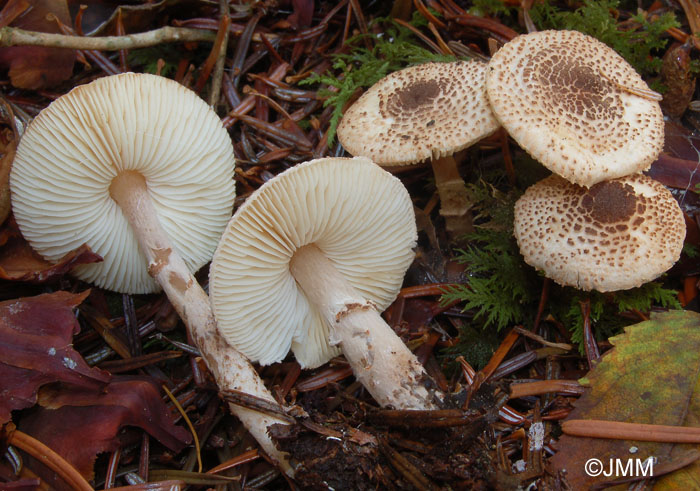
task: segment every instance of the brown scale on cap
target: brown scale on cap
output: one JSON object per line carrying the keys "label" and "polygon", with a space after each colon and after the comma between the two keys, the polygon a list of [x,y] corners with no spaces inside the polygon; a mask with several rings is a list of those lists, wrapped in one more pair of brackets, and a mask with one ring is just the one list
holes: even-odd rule
{"label": "brown scale on cap", "polygon": [[612,291],[633,288],[652,280],[670,268],[679,258],[685,235],[685,225],[681,210],[670,192],[661,184],[641,173],[597,184],[588,189],[571,183],[555,174],[530,187],[515,205],[514,233],[526,262],[544,273],[558,283],[586,290]]}
{"label": "brown scale on cap", "polygon": [[657,100],[651,100],[654,94],[629,64],[609,47],[593,38],[575,31],[543,31],[520,36],[503,46],[492,58],[486,78],[487,93],[496,117],[516,141],[535,158],[554,172],[577,184],[589,186],[601,181],[639,172],[648,168],[664,146],[663,117]]}
{"label": "brown scale on cap", "polygon": [[448,63],[428,63],[407,68],[390,74],[375,84],[346,111],[338,129],[338,138],[349,153],[370,158],[379,165],[400,165],[417,163],[423,160],[450,155],[493,133],[499,126],[489,107],[484,85],[486,63],[474,61]]}

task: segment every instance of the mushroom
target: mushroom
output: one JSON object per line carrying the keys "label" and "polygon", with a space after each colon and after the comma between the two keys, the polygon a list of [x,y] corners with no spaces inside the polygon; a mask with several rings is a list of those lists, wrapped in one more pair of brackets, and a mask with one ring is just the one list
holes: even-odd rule
{"label": "mushroom", "polygon": [[400,181],[367,159],[325,158],[304,163],[287,170],[264,184],[236,211],[225,231],[214,255],[210,269],[210,296],[220,332],[224,338],[251,359],[264,365],[282,360],[291,348],[302,367],[318,367],[343,351],[356,376],[380,405],[403,409],[428,409],[436,407],[432,382],[417,359],[379,315],[396,297],[406,270],[413,260],[416,231],[411,199]]}
{"label": "mushroom", "polygon": [[410,165],[430,158],[441,203],[440,213],[445,217],[447,231],[454,236],[472,231],[470,204],[464,184],[452,155],[496,131],[500,127],[490,108],[485,91],[486,63],[475,61],[458,61],[449,63],[428,63],[414,66],[389,74],[371,87],[345,112],[337,131],[338,137],[344,148],[352,155],[368,157],[381,166]]}
{"label": "mushroom", "polygon": [[[174,81],[152,75],[128,73],[99,79],[75,89],[54,101],[33,120],[20,141],[11,173],[10,182],[14,214],[22,234],[39,254],[52,261],[85,243],[105,259],[102,263],[77,267],[74,274],[101,287],[127,293],[152,293],[162,286],[222,389],[237,389],[274,402],[250,363],[218,335],[208,298],[191,273],[207,263],[230,216],[235,193],[233,177],[235,163],[231,141],[217,116],[197,95]],[[233,405],[229,406],[266,451],[286,471],[292,473],[284,455],[277,450],[267,434],[267,426],[284,421]]]}
{"label": "mushroom", "polygon": [[529,187],[515,205],[514,233],[526,262],[559,284],[571,286],[584,290],[612,291],[634,288],[654,279],[670,268],[679,258],[685,236],[686,227],[680,207],[669,191],[660,183],[642,174],[637,174],[599,183],[587,188],[573,184],[559,176],[553,175]]}
{"label": "mushroom", "polygon": [[659,105],[660,95],[652,91],[631,66],[611,48],[596,39],[576,31],[542,31],[519,36],[503,46],[490,60],[486,77],[486,90],[495,115],[503,126],[522,148],[552,171],[577,184],[589,187],[599,182],[643,171],[648,168],[662,150],[664,139],[663,115]]}

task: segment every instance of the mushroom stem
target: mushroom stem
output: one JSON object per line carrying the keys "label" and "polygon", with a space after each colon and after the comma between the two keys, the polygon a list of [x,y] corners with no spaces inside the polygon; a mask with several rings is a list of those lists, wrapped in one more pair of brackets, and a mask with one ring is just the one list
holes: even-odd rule
{"label": "mushroom stem", "polygon": [[292,274],[312,304],[316,306],[330,328],[330,345],[339,345],[352,368],[355,376],[382,407],[389,406],[399,409],[433,409],[437,407],[435,396],[442,397],[418,360],[378,313],[374,304],[368,301],[347,281],[326,256],[317,246],[311,244],[300,248],[293,255],[290,264]]}
{"label": "mushroom stem", "polygon": [[[147,259],[149,273],[162,287],[176,311],[187,327],[193,341],[202,355],[221,390],[238,390],[272,402],[276,402],[246,357],[225,342],[218,332],[208,297],[173,247],[158,218],[157,212],[149,195],[145,179],[139,172],[125,171],[114,178],[109,189],[111,197],[119,205],[137,237],[141,250]],[[285,454],[277,449],[267,432],[268,426],[275,423],[288,424],[284,420],[229,403],[229,410],[239,419],[268,455],[286,473],[292,477],[293,471]]]}
{"label": "mushroom stem", "polygon": [[470,209],[472,205],[467,197],[466,184],[459,173],[456,162],[452,155],[432,160],[432,165],[436,186],[441,202],[440,215],[444,217],[447,233],[454,238],[474,231]]}

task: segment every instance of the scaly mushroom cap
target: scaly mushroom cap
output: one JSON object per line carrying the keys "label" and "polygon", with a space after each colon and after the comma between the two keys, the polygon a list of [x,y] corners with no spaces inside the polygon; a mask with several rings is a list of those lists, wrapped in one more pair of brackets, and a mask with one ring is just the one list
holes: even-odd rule
{"label": "scaly mushroom cap", "polygon": [[267,364],[282,360],[291,348],[302,367],[317,367],[340,353],[339,349],[329,345],[329,330],[316,308],[309,303],[290,272],[289,265],[294,252],[304,245],[315,244],[355,289],[383,310],[392,302],[398,293],[406,270],[412,261],[417,232],[410,197],[400,181],[367,159],[325,158],[300,164],[280,174],[263,185],[237,210],[226,229],[212,261],[210,272],[210,296],[220,332],[229,342],[252,360]]}
{"label": "scaly mushroom cap", "polygon": [[628,63],[608,46],[591,37],[575,31],[543,31],[519,36],[502,47],[490,61],[486,77],[487,93],[496,117],[521,147],[552,171],[577,184],[589,186],[601,181],[640,172],[648,168],[662,150],[664,139],[663,116],[658,102],[648,98],[651,92],[645,82]]}
{"label": "scaly mushroom cap", "polygon": [[500,126],[489,106],[484,83],[487,64],[477,61],[459,61],[448,63],[428,63],[393,72],[376,83],[359,98],[345,113],[337,131],[339,141],[350,154],[369,158],[379,165],[405,165],[450,155],[493,133]]}
{"label": "scaly mushroom cap", "polygon": [[558,283],[583,290],[614,291],[637,287],[654,279],[673,266],[680,256],[686,229],[683,216],[678,204],[671,194],[661,183],[641,174],[637,174],[613,180],[601,182],[588,189],[571,183],[555,174],[528,188],[515,205],[514,233],[525,261]]}
{"label": "scaly mushroom cap", "polygon": [[111,199],[109,189],[113,178],[123,171],[132,170],[143,175],[163,227],[190,270],[194,272],[209,261],[232,210],[235,191],[233,177],[235,162],[230,138],[216,114],[193,92],[171,80],[154,75],[127,73],[99,79],[74,89],[52,103],[35,118],[21,139],[13,165],[10,181],[14,214],[22,234],[36,251],[48,260],[55,261],[85,242],[105,260],[100,263],[80,266],[72,270],[79,278],[105,288],[121,292],[144,293],[158,291],[160,286],[148,275],[148,266],[130,226],[118,205]]}

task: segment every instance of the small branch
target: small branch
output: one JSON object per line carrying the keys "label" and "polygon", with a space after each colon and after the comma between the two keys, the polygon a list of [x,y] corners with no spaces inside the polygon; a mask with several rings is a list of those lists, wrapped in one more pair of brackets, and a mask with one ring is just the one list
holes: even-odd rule
{"label": "small branch", "polygon": [[9,435],[7,443],[16,447],[26,452],[37,460],[45,465],[55,472],[68,484],[70,488],[80,491],[91,491],[93,489],[81,474],[68,462],[50,448],[32,437],[18,430],[14,430]]}
{"label": "small branch", "polygon": [[283,407],[277,403],[239,390],[231,389],[223,389],[221,392],[223,399],[230,403],[255,411],[267,414],[289,422],[291,424],[295,422],[294,418],[286,413]]}
{"label": "small branch", "polygon": [[[542,337],[536,334],[521,327],[514,327],[514,331],[519,334],[534,340],[546,346],[559,349],[566,351],[572,351],[574,347],[570,344],[564,343],[557,343],[548,341]],[[549,284],[549,280],[547,278],[545,284]]]}
{"label": "small branch", "polygon": [[76,36],[30,31],[12,27],[4,27],[0,29],[0,47],[19,46],[40,46],[70,49],[110,51],[148,47],[164,43],[204,41],[213,42],[217,33],[205,30],[186,28],[179,28],[167,26],[158,29],[141,33],[119,36],[91,37]]}
{"label": "small branch", "polygon": [[212,82],[209,103],[215,110],[218,103],[220,95],[223,75],[225,67],[226,55],[229,35],[230,13],[228,0],[220,0],[220,12],[221,18],[227,20],[222,24],[225,26],[225,30],[212,77]]}
{"label": "small branch", "polygon": [[568,395],[581,395],[584,391],[584,387],[579,384],[577,380],[545,380],[541,381],[510,384],[511,391],[510,399],[514,399],[527,396],[540,395],[553,392],[564,393]]}
{"label": "small branch", "polygon": [[597,438],[676,443],[700,443],[700,428],[690,427],[646,424],[599,420],[587,420],[576,419],[562,422],[562,429],[564,433],[570,435]]}

